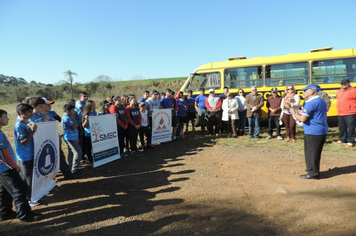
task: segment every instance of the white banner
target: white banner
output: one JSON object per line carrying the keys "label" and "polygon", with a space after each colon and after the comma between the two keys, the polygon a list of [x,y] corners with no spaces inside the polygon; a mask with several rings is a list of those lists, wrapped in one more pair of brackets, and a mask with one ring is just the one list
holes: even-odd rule
{"label": "white banner", "polygon": [[52,189],[57,183],[53,181],[54,177],[55,177],[59,170],[60,151],[59,147],[59,143],[58,122],[45,122],[43,123],[36,123],[37,129],[33,137],[34,141],[34,164],[33,171],[32,188],[31,201],[36,201],[40,199]]}
{"label": "white banner", "polygon": [[172,110],[170,109],[154,109],[152,115],[152,144],[155,144],[163,142],[171,141],[172,139],[172,126],[171,128],[172,122]]}
{"label": "white banner", "polygon": [[115,160],[120,159],[120,152],[118,138],[117,123],[116,118],[116,114],[105,114],[107,115],[95,116],[89,116],[89,121],[91,136],[92,147],[93,153],[93,166],[94,168],[107,163]]}

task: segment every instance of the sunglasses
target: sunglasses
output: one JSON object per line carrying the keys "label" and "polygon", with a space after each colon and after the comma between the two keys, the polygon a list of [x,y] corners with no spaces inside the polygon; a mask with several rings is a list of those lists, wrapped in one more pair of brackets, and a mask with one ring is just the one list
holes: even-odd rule
{"label": "sunglasses", "polygon": [[288,88],[287,90],[294,90],[292,88]]}

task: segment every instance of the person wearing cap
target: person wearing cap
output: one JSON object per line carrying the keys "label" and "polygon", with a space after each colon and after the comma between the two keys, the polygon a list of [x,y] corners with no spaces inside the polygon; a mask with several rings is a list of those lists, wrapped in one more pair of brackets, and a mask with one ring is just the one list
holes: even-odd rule
{"label": "person wearing cap", "polygon": [[98,113],[99,117],[101,115],[110,114],[110,113],[109,109],[112,104],[113,103],[111,103],[106,100],[102,100],[100,103],[100,112]]}
{"label": "person wearing cap", "polygon": [[355,133],[356,115],[356,88],[351,87],[349,79],[343,79],[340,83],[342,86],[336,95],[337,100],[338,122],[339,129],[340,133],[340,140],[335,144],[340,144],[344,143],[348,147],[352,147],[355,145],[356,131]]}
{"label": "person wearing cap", "polygon": [[205,121],[208,115],[208,113],[207,109],[205,105],[205,102],[207,98],[207,95],[205,95],[205,90],[202,86],[199,91],[200,91],[200,95],[198,95],[195,99],[195,106],[198,107],[197,113],[198,111],[199,122],[201,127],[201,131],[200,134],[203,135],[205,134]]}
{"label": "person wearing cap", "polygon": [[280,130],[281,130],[279,122],[279,118],[281,113],[281,107],[282,97],[279,96],[277,88],[272,88],[271,92],[271,96],[268,96],[266,105],[268,110],[268,129],[269,127],[268,135],[266,139],[271,139],[273,136],[273,123],[276,128],[277,138],[278,139],[282,140],[283,138],[281,135]]}
{"label": "person wearing cap", "polygon": [[213,135],[213,126],[215,126],[215,135],[218,136],[220,135],[221,124],[222,112],[222,100],[220,97],[216,96],[215,97],[215,93],[214,89],[209,89],[209,95],[206,99],[205,101],[205,105],[208,111],[209,111],[208,120],[208,125],[209,135]]}
{"label": "person wearing cap", "polygon": [[61,117],[52,109],[51,108],[51,104],[53,104],[56,102],[48,100],[48,99],[44,97],[42,98],[46,103],[43,108],[43,111],[42,112],[50,117],[50,120],[55,121],[53,120],[58,120],[56,121],[61,122]]}
{"label": "person wearing cap", "polygon": [[296,117],[299,121],[303,122],[304,136],[304,149],[306,165],[306,170],[307,174],[303,175],[300,175],[301,178],[306,179],[317,179],[319,178],[321,154],[328,130],[327,117],[327,103],[317,95],[320,90],[320,86],[316,84],[311,84],[300,90],[304,91],[305,103],[302,111],[295,112],[294,109],[290,109],[290,113]]}
{"label": "person wearing cap", "polygon": [[[151,93],[151,97],[149,98],[145,101],[146,107],[146,109],[148,113],[148,118],[149,122],[148,127],[151,133],[151,138],[152,136],[152,116],[153,110],[158,109],[160,109],[161,106],[159,96],[159,92],[155,90],[152,90]],[[147,147],[145,148],[149,149],[154,147],[151,143],[151,139],[148,139],[147,142]]]}
{"label": "person wearing cap", "polygon": [[249,129],[249,138],[259,138],[260,128],[260,119],[262,115],[262,111],[261,109],[264,104],[264,99],[262,95],[261,94],[257,94],[257,88],[254,86],[252,86],[250,91],[252,92],[246,96],[245,105],[247,109],[247,113]]}
{"label": "person wearing cap", "polygon": [[295,109],[299,109],[300,99],[300,95],[296,93],[296,91],[293,85],[287,85],[285,91],[285,95],[281,102],[282,114],[282,118],[286,128],[286,133],[287,139],[286,137],[286,142],[289,142],[291,138],[294,144],[296,141],[296,122],[290,111],[290,110]]}

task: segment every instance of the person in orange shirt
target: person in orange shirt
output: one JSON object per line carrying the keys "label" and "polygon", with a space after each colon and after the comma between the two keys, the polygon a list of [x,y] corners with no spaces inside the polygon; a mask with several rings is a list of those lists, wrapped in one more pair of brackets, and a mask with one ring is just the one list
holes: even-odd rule
{"label": "person in orange shirt", "polygon": [[337,100],[338,119],[338,123],[340,134],[340,140],[335,143],[340,144],[345,143],[347,147],[352,147],[355,145],[356,131],[355,133],[356,115],[356,88],[351,87],[349,79],[343,79],[340,83],[342,86],[336,95]]}

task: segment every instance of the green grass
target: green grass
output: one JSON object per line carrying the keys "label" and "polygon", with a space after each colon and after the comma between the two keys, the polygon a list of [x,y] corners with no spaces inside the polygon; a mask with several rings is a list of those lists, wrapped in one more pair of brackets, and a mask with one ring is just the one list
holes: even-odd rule
{"label": "green grass", "polygon": [[174,77],[170,78],[155,78],[151,79],[135,80],[120,81],[116,81],[112,82],[112,84],[116,84],[124,86],[133,85],[137,84],[138,82],[142,85],[146,84],[149,85],[153,83],[153,82],[164,83],[176,82],[178,81],[182,84],[186,81],[187,77]]}
{"label": "green grass", "polygon": [[[228,138],[224,136],[216,141],[218,145],[230,146],[238,148],[243,146],[244,147],[253,147],[275,149],[282,152],[290,152],[300,156],[304,156],[304,137],[303,128],[297,127],[296,143],[287,142],[283,140],[278,140],[274,138],[266,141],[267,133],[267,128],[261,128],[261,132],[260,139],[250,139],[245,136],[236,139],[232,138]],[[340,144],[340,145],[333,144],[339,140],[339,132],[338,127],[330,127],[327,136],[327,142],[324,146],[322,155],[333,156],[342,154],[341,155],[352,158],[355,158],[356,148],[348,148],[344,145]],[[285,135],[285,131],[282,131],[282,135],[286,136]]]}

